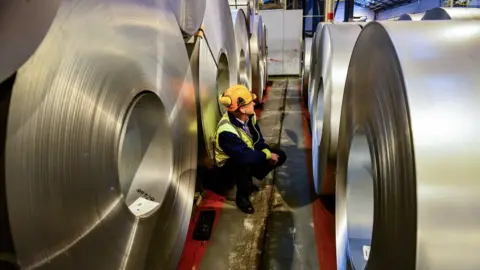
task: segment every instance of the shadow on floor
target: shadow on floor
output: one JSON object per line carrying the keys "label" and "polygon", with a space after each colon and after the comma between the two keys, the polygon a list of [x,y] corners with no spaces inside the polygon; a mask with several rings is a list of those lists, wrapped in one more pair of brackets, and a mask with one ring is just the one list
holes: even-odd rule
{"label": "shadow on floor", "polygon": [[292,269],[293,263],[296,255],[295,236],[295,227],[292,213],[288,211],[274,211],[270,213],[268,227],[266,235],[265,247],[263,253],[261,265],[259,269],[263,269],[288,270]]}

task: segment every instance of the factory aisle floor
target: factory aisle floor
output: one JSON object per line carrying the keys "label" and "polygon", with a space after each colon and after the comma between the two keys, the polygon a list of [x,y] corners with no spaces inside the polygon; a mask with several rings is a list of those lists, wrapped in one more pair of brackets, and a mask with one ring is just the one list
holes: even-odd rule
{"label": "factory aisle floor", "polygon": [[[256,211],[253,215],[247,215],[238,210],[233,201],[228,201],[212,192],[208,192],[194,213],[178,270],[201,269],[246,269],[276,269],[280,270],[301,269],[335,270],[334,218],[332,212],[332,198],[318,198],[313,192],[313,185],[311,173],[311,140],[306,110],[303,108],[298,89],[299,78],[281,78],[273,80],[273,85],[267,89],[262,110],[257,111],[260,126],[267,142],[271,145],[279,145],[286,153],[288,158],[285,164],[267,177],[264,182],[260,183],[261,191],[251,197]],[[198,214],[201,210],[215,210],[216,216],[210,240],[200,242],[192,239],[193,232]]]}
{"label": "factory aisle floor", "polygon": [[286,94],[284,116],[282,127],[280,147],[285,151],[288,158],[284,166],[277,169],[275,177],[273,198],[271,204],[271,210],[268,222],[264,253],[261,269],[300,269],[323,269],[335,269],[334,261],[335,257],[334,232],[334,218],[323,205],[322,202],[314,192],[311,171],[311,140],[306,109],[302,105],[298,89],[299,79],[289,79]]}

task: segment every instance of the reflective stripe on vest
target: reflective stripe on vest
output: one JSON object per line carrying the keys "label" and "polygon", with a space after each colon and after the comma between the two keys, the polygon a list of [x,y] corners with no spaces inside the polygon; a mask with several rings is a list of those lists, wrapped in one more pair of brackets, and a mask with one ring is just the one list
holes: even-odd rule
{"label": "reflective stripe on vest", "polygon": [[[254,144],[253,139],[249,137],[247,133],[241,128],[237,127],[231,123],[227,112],[218,123],[217,129],[215,137],[214,152],[215,164],[219,167],[223,166],[227,160],[228,160],[229,156],[225,154],[219,144],[218,139],[219,134],[223,132],[229,132],[234,134],[244,141],[250,149],[254,149]],[[256,123],[255,114],[252,118],[252,123],[254,127]],[[260,136],[257,130],[255,130],[259,138]]]}

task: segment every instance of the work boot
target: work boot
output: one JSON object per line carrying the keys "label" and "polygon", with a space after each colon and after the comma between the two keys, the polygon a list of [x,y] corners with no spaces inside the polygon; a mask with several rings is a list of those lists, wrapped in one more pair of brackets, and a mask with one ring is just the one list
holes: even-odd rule
{"label": "work boot", "polygon": [[249,214],[253,214],[254,212],[254,208],[248,196],[239,196],[237,195],[235,200],[238,207],[242,212]]}
{"label": "work boot", "polygon": [[259,191],[259,187],[254,184],[252,179],[251,181],[250,179],[248,187],[250,195],[251,194],[255,192],[258,192]]}

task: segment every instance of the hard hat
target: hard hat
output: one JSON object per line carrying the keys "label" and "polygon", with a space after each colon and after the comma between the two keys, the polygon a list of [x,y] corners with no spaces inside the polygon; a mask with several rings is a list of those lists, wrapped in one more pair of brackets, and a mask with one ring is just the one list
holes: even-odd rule
{"label": "hard hat", "polygon": [[234,85],[226,90],[219,98],[219,102],[226,107],[228,111],[232,112],[236,111],[240,107],[246,105],[256,99],[256,95],[251,93],[245,86],[241,85]]}

